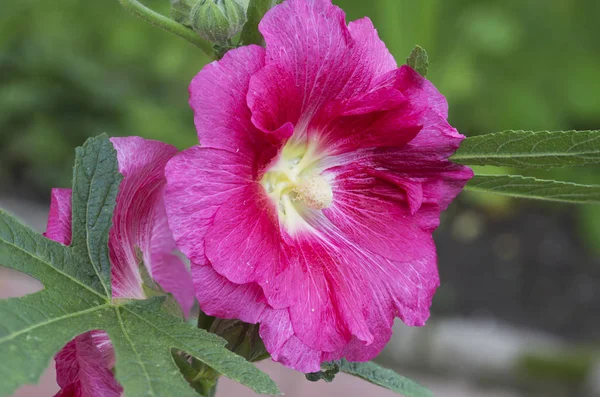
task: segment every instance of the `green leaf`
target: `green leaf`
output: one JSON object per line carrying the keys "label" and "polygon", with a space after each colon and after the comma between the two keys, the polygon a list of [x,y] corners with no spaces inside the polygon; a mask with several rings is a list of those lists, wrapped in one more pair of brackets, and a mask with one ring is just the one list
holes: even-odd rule
{"label": "green leaf", "polygon": [[339,366],[339,362],[328,362],[321,365],[321,371],[312,373],[306,373],[305,375],[306,379],[312,382],[317,382],[323,380],[328,383],[331,383],[339,372],[340,370]]}
{"label": "green leaf", "polygon": [[581,204],[584,203],[600,204],[600,185],[586,185],[550,180],[545,180],[517,175],[476,175],[466,186],[466,190],[485,192],[520,198],[535,199],[549,201]]}
{"label": "green leaf", "polygon": [[82,333],[92,330],[106,330],[116,351],[116,375],[127,396],[192,397],[197,395],[178,370],[171,353],[172,348],[184,351],[222,374],[248,386],[259,393],[278,394],[279,390],[272,380],[253,365],[225,348],[225,340],[167,314],[160,310],[165,297],[155,297],[145,301],[132,301],[120,304],[110,298],[110,284],[110,265],[107,246],[107,240],[120,176],[117,169],[116,154],[106,135],[89,140],[77,153],[73,191],[73,246],[67,247],[43,237],[0,210],[0,264],[33,276],[44,284],[44,290],[24,297],[0,300],[0,397],[10,396],[20,385],[36,383],[56,353],[68,342]]}
{"label": "green leaf", "polygon": [[82,146],[76,149],[76,159],[73,173],[72,214],[72,236],[71,249],[74,254],[81,256],[81,260],[88,260],[102,286],[102,290],[97,289],[98,292],[104,292],[106,296],[111,297],[111,275],[108,248],[108,233],[112,224],[112,217],[119,185],[122,179],[118,171],[118,164],[116,160],[116,151],[108,139],[102,136],[90,139]]}
{"label": "green leaf", "polygon": [[250,0],[247,11],[247,21],[243,28],[240,38],[240,44],[245,45],[253,44],[262,45],[264,44],[264,38],[257,28],[260,22],[266,13],[268,11],[275,5],[281,3],[281,0]]}
{"label": "green leaf", "polygon": [[523,168],[538,168],[549,169],[553,167],[576,166],[596,163],[600,163],[600,130],[593,131],[569,131],[547,132],[515,131],[508,131],[471,137],[464,140],[460,148],[452,158],[456,162],[469,165],[482,165],[505,166]]}
{"label": "green leaf", "polygon": [[372,362],[359,363],[357,362],[350,362],[343,359],[332,363],[338,366],[340,371],[363,379],[369,382],[403,395],[407,397],[433,397],[432,392],[415,382],[402,376],[391,370],[382,367]]}
{"label": "green leaf", "polygon": [[428,55],[425,49],[417,45],[412,51],[407,60],[407,65],[412,68],[424,77],[427,77],[428,70],[429,64]]}

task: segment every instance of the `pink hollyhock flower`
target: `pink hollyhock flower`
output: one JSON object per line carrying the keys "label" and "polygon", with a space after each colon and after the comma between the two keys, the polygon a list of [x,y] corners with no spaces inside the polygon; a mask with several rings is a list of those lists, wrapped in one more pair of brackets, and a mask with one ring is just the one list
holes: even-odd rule
{"label": "pink hollyhock flower", "polygon": [[[118,192],[112,227],[109,234],[109,246],[112,269],[112,290],[114,298],[146,299],[139,266],[145,266],[149,275],[166,291],[172,293],[180,305],[184,313],[188,314],[194,302],[194,292],[191,278],[183,262],[172,252],[177,248],[168,227],[163,199],[166,182],[164,175],[165,164],[178,152],[173,146],[136,137],[110,139],[117,152],[119,171],[124,177]],[[61,388],[57,397],[84,397],[88,396],[117,397],[123,392],[112,372],[114,365],[114,352],[107,334],[102,331],[91,331],[74,339],[55,357],[58,383]],[[68,246],[71,241],[71,189],[53,189],[46,236]]]}
{"label": "pink hollyhock flower", "polygon": [[388,341],[395,316],[412,326],[424,326],[439,281],[432,233],[439,223],[439,216],[472,176],[471,170],[448,161],[464,137],[447,123],[447,102],[434,86],[406,65],[399,68],[367,17],[346,25],[344,12],[327,0],[289,0],[271,10],[259,26],[268,46],[249,46],[230,51],[222,59],[205,67],[190,84],[190,100],[201,145],[177,154],[166,166],[167,186],[165,201],[170,225],[179,248],[191,259],[196,295],[206,314],[260,324],[260,334],[273,359],[303,372],[319,371],[321,362],[345,357],[352,361],[366,361],[377,355]]}

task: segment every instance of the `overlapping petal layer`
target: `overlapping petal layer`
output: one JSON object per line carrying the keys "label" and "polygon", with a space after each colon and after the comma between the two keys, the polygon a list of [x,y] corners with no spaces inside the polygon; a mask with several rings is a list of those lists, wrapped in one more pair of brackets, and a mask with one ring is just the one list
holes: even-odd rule
{"label": "overlapping petal layer", "polygon": [[[205,313],[261,324],[260,333],[273,359],[303,372],[318,371],[322,361],[343,357],[361,362],[375,357],[390,338],[395,316],[412,326],[425,324],[433,296],[439,283],[432,231],[439,225],[439,216],[472,176],[471,170],[448,161],[464,137],[447,123],[447,102],[434,86],[407,66],[399,68],[367,18],[346,25],[343,12],[328,0],[288,0],[267,14],[259,26],[267,42],[266,51],[257,47],[237,48],[199,73],[189,87],[201,146],[189,149],[171,159],[166,170],[168,184],[165,199],[169,222],[179,248],[191,259],[196,294]],[[333,199],[304,207],[299,192],[306,174],[314,186],[331,188]]]}
{"label": "overlapping petal layer", "polygon": [[58,383],[61,389],[55,397],[120,397],[123,390],[116,380],[111,370],[114,365],[114,352],[108,336],[104,331],[92,331],[77,337],[66,345],[55,357]]}
{"label": "overlapping petal layer", "polygon": [[[114,298],[145,299],[139,266],[145,266],[152,277],[164,290],[173,294],[185,313],[189,313],[194,301],[194,292],[191,278],[182,260],[173,253],[176,248],[174,240],[168,227],[163,199],[166,182],[164,171],[166,163],[178,151],[173,146],[136,137],[110,139],[117,152],[119,171],[124,177],[119,189],[112,227],[109,233],[109,247],[112,273],[111,279]],[[82,335],[70,342],[56,357],[58,383],[62,388],[57,396],[97,396],[108,397],[119,396],[122,390],[115,380],[111,370],[114,365],[112,345],[104,332],[94,331]],[[67,245],[71,242],[71,189],[53,189],[46,237]]]}

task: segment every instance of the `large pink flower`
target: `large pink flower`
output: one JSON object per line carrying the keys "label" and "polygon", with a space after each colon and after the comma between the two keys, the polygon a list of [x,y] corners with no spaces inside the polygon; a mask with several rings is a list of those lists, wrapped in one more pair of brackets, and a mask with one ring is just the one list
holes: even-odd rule
{"label": "large pink flower", "polygon": [[422,326],[428,317],[433,294],[439,283],[432,232],[439,225],[439,216],[472,176],[471,170],[448,161],[464,137],[447,123],[447,102],[434,86],[406,65],[399,69],[368,18],[346,24],[344,13],[329,0],[289,0],[271,10],[259,25],[268,47],[249,46],[230,51],[224,58],[205,67],[190,84],[191,104],[201,145],[178,154],[168,163],[165,201],[170,225],[179,248],[191,259],[196,295],[207,314],[261,324],[260,333],[273,359],[303,372],[319,371],[321,362],[344,357],[353,361],[367,361],[379,353],[390,337],[395,316],[412,326]]}
{"label": "large pink flower", "polygon": [[[164,175],[164,167],[178,150],[173,146],[136,137],[110,139],[117,152],[119,171],[124,177],[119,189],[112,227],[109,236],[109,246],[112,269],[112,289],[114,298],[146,299],[139,266],[145,266],[149,275],[166,291],[172,293],[185,313],[189,313],[194,301],[193,284],[184,264],[173,252],[176,247],[167,223],[163,197],[166,181]],[[116,397],[121,395],[122,389],[111,371],[114,365],[114,352],[107,334],[102,331],[92,331],[75,338],[56,356],[57,378],[60,388],[58,397],[83,397],[87,396]],[[53,189],[46,236],[68,246],[71,241],[71,189]]]}

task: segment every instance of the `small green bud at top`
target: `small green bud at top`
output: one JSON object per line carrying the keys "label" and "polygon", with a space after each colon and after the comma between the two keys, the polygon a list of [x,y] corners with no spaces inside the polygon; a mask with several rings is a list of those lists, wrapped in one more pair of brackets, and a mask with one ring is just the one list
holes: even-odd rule
{"label": "small green bud at top", "polygon": [[191,26],[201,37],[218,45],[228,45],[229,39],[241,31],[247,19],[245,7],[242,5],[243,0],[197,0],[190,13]]}

